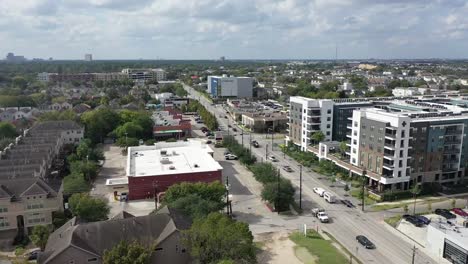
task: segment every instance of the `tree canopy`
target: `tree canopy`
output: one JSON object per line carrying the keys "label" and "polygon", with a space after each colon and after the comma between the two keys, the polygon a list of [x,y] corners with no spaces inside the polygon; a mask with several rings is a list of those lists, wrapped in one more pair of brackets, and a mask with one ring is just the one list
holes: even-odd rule
{"label": "tree canopy", "polygon": [[149,264],[151,259],[152,250],[149,248],[135,241],[129,243],[128,241],[122,240],[116,245],[111,249],[104,251],[103,260],[103,264]]}
{"label": "tree canopy", "polygon": [[17,134],[15,126],[10,123],[6,122],[0,122],[0,139],[7,138],[14,138],[18,135]]}
{"label": "tree canopy", "polygon": [[77,193],[72,195],[69,199],[69,204],[70,210],[74,216],[78,216],[82,220],[87,222],[91,222],[104,220],[108,220],[109,207],[105,201],[101,199],[92,197],[86,193]]}
{"label": "tree canopy", "polygon": [[256,263],[255,254],[255,248],[253,244],[253,236],[246,223],[236,221],[220,213],[210,213],[207,217],[196,219],[190,229],[183,232],[183,242],[187,247],[192,256],[201,263],[216,263],[223,260],[231,260],[237,263]]}
{"label": "tree canopy", "polygon": [[50,230],[48,226],[42,225],[37,225],[33,227],[33,228],[30,236],[29,236],[32,242],[42,250],[44,250],[45,247],[47,243],[49,235],[50,235]]}

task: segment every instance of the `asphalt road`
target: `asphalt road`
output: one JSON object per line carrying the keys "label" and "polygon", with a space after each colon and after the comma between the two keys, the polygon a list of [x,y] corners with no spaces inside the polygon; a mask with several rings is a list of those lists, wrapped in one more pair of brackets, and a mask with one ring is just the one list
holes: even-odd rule
{"label": "asphalt road", "polygon": [[[341,204],[330,204],[316,194],[311,190],[315,187],[320,187],[326,190],[331,190],[329,186],[318,180],[321,176],[315,173],[303,170],[303,191],[302,195],[305,215],[295,219],[295,222],[302,222],[306,224],[310,223],[311,219],[309,212],[312,207],[320,207],[325,209],[332,219],[332,223],[325,225],[321,225],[322,229],[328,232],[334,237],[351,252],[357,256],[364,263],[375,263],[382,264],[393,263],[398,264],[411,263],[413,253],[412,249],[413,243],[403,239],[387,229],[383,221],[379,221],[356,208],[352,209],[348,208]],[[261,148],[252,148],[252,152],[260,160],[265,159],[265,146],[269,144],[268,152],[276,157],[279,161],[274,163],[279,168],[284,165],[288,165],[295,171],[290,173],[282,171],[282,176],[291,180],[294,185],[299,186],[299,164],[293,160],[283,158],[283,155],[277,146],[271,153],[271,138],[267,139],[263,136],[254,135],[254,139],[260,142]],[[191,87],[183,85],[189,93],[190,97],[200,101],[209,111],[215,114],[221,127],[228,128],[228,122],[232,125],[232,120],[218,117],[226,115],[224,109],[220,106],[212,106],[210,102]],[[367,250],[357,243],[355,237],[358,235],[365,235],[376,245],[376,249],[372,250]],[[417,249],[414,263],[436,263],[435,261]],[[239,128],[237,133],[235,131],[237,142],[242,142]],[[248,147],[249,141],[249,135],[244,135],[244,145]],[[338,195],[338,199],[343,198]],[[234,134],[231,130],[230,134]]]}

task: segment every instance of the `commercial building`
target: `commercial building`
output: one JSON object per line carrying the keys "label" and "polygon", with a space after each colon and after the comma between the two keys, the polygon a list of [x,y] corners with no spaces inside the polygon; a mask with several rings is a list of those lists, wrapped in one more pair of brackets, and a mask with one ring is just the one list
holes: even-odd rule
{"label": "commercial building", "polygon": [[288,120],[289,122],[288,116],[284,113],[278,112],[280,113],[248,113],[242,114],[242,125],[256,133],[266,133],[271,131],[275,132],[276,131],[281,131],[287,128]]}
{"label": "commercial building", "polygon": [[166,142],[157,143],[153,146],[145,146],[129,147],[128,152],[126,174],[128,178],[129,199],[132,200],[152,198],[167,190],[171,185],[182,182],[206,182],[221,181],[223,167],[213,158],[213,150],[206,144],[200,141],[190,141]]}
{"label": "commercial building", "polygon": [[247,77],[210,76],[208,75],[208,80],[207,91],[212,97],[217,98],[229,97],[238,98],[249,98],[253,97],[253,78]]}
{"label": "commercial building", "polygon": [[136,217],[124,211],[120,214],[110,220],[79,224],[75,217],[73,218],[51,234],[48,240],[44,252],[41,252],[38,259],[38,264],[60,264],[64,263],[83,264],[94,263],[99,264],[103,263],[103,256],[106,250],[110,250],[122,241],[132,242],[136,241],[148,248],[151,248],[150,253],[151,255],[149,263],[154,264],[183,264],[191,262],[190,254],[181,241],[181,231],[189,229],[192,221],[176,210],[165,207],[152,214]]}
{"label": "commercial building", "polygon": [[72,121],[50,121],[41,123],[26,131],[0,153],[0,246],[10,245],[16,235],[27,234],[30,229],[36,225],[45,225],[52,224],[52,212],[63,210],[61,179],[56,176],[65,158],[63,148],[65,144],[78,144],[83,137],[84,128]]}
{"label": "commercial building", "polygon": [[[468,124],[468,97],[434,96],[399,98],[372,98],[325,100],[318,100],[300,97],[291,97],[289,132],[288,141],[306,150],[315,152],[322,158],[333,160],[336,164],[359,174],[366,168],[369,188],[377,193],[392,190],[406,190],[415,184],[436,183],[445,186],[455,185],[466,181],[465,172],[468,161],[468,139],[465,135],[465,130]],[[327,147],[327,141],[344,141],[348,143],[347,159],[340,160],[324,151]],[[317,143],[312,141],[311,136],[315,131],[322,131],[325,136],[324,143],[317,148],[312,146]]]}
{"label": "commercial building", "polygon": [[181,112],[171,107],[167,107],[162,111],[155,111],[152,116],[154,124],[153,129],[153,134],[155,138],[160,140],[172,138],[176,139],[180,139],[191,136],[191,131],[192,127],[189,119],[184,120]]}
{"label": "commercial building", "polygon": [[16,55],[13,53],[8,53],[5,59],[8,62],[22,62],[26,61],[26,58],[23,56]]}
{"label": "commercial building", "polygon": [[453,223],[448,223],[445,221],[433,221],[427,228],[426,247],[428,250],[436,254],[439,258],[443,258],[447,260],[451,263],[462,264],[468,264],[468,230],[465,226],[460,226],[451,221]]}

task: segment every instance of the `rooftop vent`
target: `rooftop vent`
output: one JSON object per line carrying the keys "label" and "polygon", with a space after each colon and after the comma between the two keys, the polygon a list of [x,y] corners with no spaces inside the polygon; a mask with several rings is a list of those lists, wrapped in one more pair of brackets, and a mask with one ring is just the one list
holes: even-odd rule
{"label": "rooftop vent", "polygon": [[160,152],[161,156],[166,156],[167,154],[167,150],[161,150]]}
{"label": "rooftop vent", "polygon": [[160,161],[162,164],[168,164],[172,162],[168,159],[170,158],[161,158]]}
{"label": "rooftop vent", "polygon": [[194,164],[194,167],[197,168],[200,166],[198,164]]}
{"label": "rooftop vent", "polygon": [[169,166],[170,171],[171,170],[175,170],[176,169],[175,166]]}

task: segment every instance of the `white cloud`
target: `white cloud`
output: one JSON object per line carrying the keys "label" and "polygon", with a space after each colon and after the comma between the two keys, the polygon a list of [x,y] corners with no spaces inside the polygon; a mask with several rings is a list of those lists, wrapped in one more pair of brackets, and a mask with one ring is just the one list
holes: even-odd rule
{"label": "white cloud", "polygon": [[[460,40],[466,40],[468,35],[468,20],[465,15],[468,11],[468,6],[464,0],[441,1],[436,0],[225,0],[14,0],[0,0],[0,36],[2,40],[0,54],[11,51],[31,57],[41,57],[81,58],[83,53],[92,52],[96,58],[215,58],[223,55],[233,58],[248,58],[323,57],[332,43],[340,43],[343,51],[340,57],[358,58],[368,56],[370,47],[379,47],[373,56],[385,58],[407,56],[413,52],[420,57],[466,57],[468,54],[450,53],[466,49],[459,49]],[[41,43],[37,45],[27,45],[27,43]]]}

